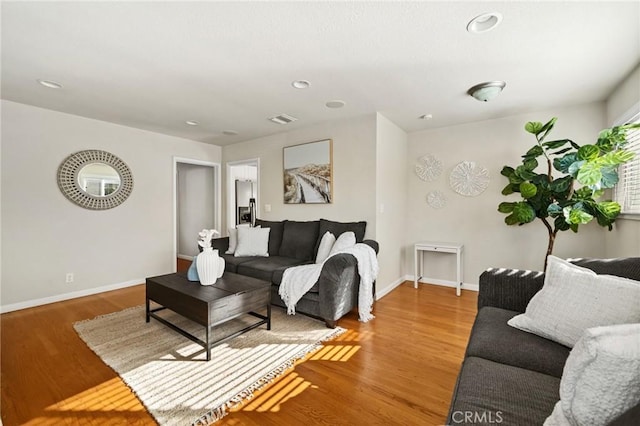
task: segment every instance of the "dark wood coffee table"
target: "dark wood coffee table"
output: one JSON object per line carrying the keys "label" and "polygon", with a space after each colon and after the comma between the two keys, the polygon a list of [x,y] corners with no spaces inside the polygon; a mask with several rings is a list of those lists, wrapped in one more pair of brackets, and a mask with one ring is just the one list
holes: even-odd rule
{"label": "dark wood coffee table", "polygon": [[[192,282],[187,279],[185,272],[146,278],[146,323],[152,317],[167,326],[205,348],[207,362],[211,359],[211,348],[266,323],[267,331],[271,329],[270,283],[265,281],[228,272],[218,279],[214,285],[204,286],[197,282]],[[237,332],[216,341],[210,342],[211,328],[245,314],[257,317],[259,321]],[[160,316],[155,313],[165,309],[169,309],[205,327],[205,342]],[[162,306],[150,310],[150,301],[153,301]],[[254,311],[266,309],[266,317]]]}

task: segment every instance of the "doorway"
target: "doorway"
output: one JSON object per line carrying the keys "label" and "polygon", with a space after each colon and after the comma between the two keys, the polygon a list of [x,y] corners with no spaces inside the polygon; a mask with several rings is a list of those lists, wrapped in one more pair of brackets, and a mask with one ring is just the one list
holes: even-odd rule
{"label": "doorway", "polygon": [[185,268],[199,252],[197,242],[199,232],[203,229],[215,229],[220,231],[221,218],[220,185],[220,164],[181,158],[174,158],[174,256],[177,271]]}
{"label": "doorway", "polygon": [[259,216],[259,159],[249,159],[245,160],[232,162],[227,163],[227,228],[233,228],[240,224],[249,223],[249,199],[254,198],[256,202],[256,215]]}

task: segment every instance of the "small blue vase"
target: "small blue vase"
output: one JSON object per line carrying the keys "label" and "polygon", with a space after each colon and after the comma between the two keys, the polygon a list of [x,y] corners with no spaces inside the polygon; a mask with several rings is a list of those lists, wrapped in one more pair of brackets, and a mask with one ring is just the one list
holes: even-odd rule
{"label": "small blue vase", "polygon": [[191,281],[199,281],[199,278],[197,270],[196,263],[197,256],[195,256],[191,265],[188,270],[187,275],[188,280]]}

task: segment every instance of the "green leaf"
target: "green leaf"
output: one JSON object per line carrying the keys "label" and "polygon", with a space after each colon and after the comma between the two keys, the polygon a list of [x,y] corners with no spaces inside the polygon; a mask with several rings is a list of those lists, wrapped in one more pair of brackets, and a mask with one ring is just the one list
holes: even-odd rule
{"label": "green leaf", "polygon": [[523,165],[526,169],[532,171],[539,165],[538,161],[534,158],[529,158],[525,160],[524,159]]}
{"label": "green leaf", "polygon": [[635,153],[630,151],[624,150],[619,150],[610,152],[602,156],[599,160],[602,165],[616,166],[627,162],[631,160],[635,157]]}
{"label": "green leaf", "polygon": [[553,128],[557,120],[557,117],[554,117],[549,121],[542,127],[538,133],[538,134],[544,132],[544,134],[538,139],[542,141]]}
{"label": "green leaf", "polygon": [[515,185],[519,185],[521,183],[526,180],[521,178],[515,173],[508,177],[510,183]]}
{"label": "green leaf", "polygon": [[597,190],[593,190],[592,197],[593,199],[597,199],[601,197],[604,193],[605,192],[603,189],[599,189]]}
{"label": "green leaf", "polygon": [[512,213],[516,204],[515,202],[501,202],[498,207],[498,211],[502,213]]}
{"label": "green leaf", "polygon": [[533,147],[528,150],[526,154],[522,156],[523,158],[528,159],[537,157],[543,154],[544,152],[543,148],[542,147],[538,145],[534,145]]}
{"label": "green leaf", "polygon": [[600,154],[600,150],[597,146],[593,145],[583,145],[578,151],[578,158],[582,160],[593,160],[597,158]]}
{"label": "green leaf", "polygon": [[527,199],[531,198],[535,196],[537,192],[537,186],[529,182],[524,182],[520,184],[519,189],[521,194],[523,198]]}
{"label": "green leaf", "polygon": [[560,139],[562,140],[558,140],[550,141],[542,143],[543,146],[549,149],[556,149],[561,147],[565,145],[566,143],[571,142],[569,139]]}
{"label": "green leaf", "polygon": [[594,185],[597,183],[599,183],[602,178],[602,174],[601,169],[598,165],[593,163],[587,162],[580,168],[577,174],[577,180],[582,184],[588,186]]}
{"label": "green leaf", "polygon": [[587,187],[582,187],[575,191],[575,197],[578,199],[589,199],[591,198],[593,194],[593,190],[591,188]]}
{"label": "green leaf", "polygon": [[568,206],[563,209],[563,214],[565,219],[570,225],[574,225],[585,224],[589,222],[593,219],[592,215],[579,208]]}
{"label": "green leaf", "polygon": [[612,221],[619,215],[621,210],[621,206],[616,202],[609,201],[605,201],[596,204],[597,209],[603,216]]}
{"label": "green leaf", "polygon": [[555,169],[563,173],[567,173],[571,165],[578,160],[577,157],[577,153],[570,153],[563,156],[564,157],[554,159],[553,164]]}
{"label": "green leaf", "polygon": [[601,180],[601,184],[602,188],[613,188],[617,183],[619,179],[618,173],[616,169],[609,167],[603,167],[601,170],[602,176]]}
{"label": "green leaf", "polygon": [[514,214],[513,213],[509,215],[504,219],[504,220],[507,225],[515,225],[520,223]]}
{"label": "green leaf", "polygon": [[[510,183],[504,187],[502,191],[501,190],[502,195],[509,195],[515,192],[513,187],[515,186]],[[516,187],[518,187],[517,185]]]}
{"label": "green leaf", "polygon": [[513,168],[508,166],[504,166],[501,171],[500,174],[506,177],[508,177],[512,175],[514,173],[514,169]]}
{"label": "green leaf", "polygon": [[543,126],[544,125],[540,122],[527,122],[524,127],[526,132],[536,135],[542,130]]}
{"label": "green leaf", "polygon": [[550,153],[553,155],[558,155],[563,154],[567,152],[571,151],[575,148],[571,147],[569,147]]}
{"label": "green leaf", "polygon": [[555,204],[550,204],[547,209],[547,213],[550,215],[555,217],[556,216],[562,214],[562,209],[559,205],[554,203]]}
{"label": "green leaf", "polygon": [[[522,166],[518,166],[515,171],[515,175],[522,179],[522,181],[526,181],[531,179],[538,175],[537,174],[527,169],[523,164]],[[514,183],[516,182],[511,182]]]}
{"label": "green leaf", "polygon": [[536,218],[536,212],[528,203],[524,202],[515,203],[513,210],[513,214],[519,223],[528,223],[532,221]]}
{"label": "green leaf", "polygon": [[573,180],[574,179],[570,176],[565,176],[565,177],[557,179],[556,179],[550,183],[550,189],[555,193],[562,193],[569,189],[570,186]]}
{"label": "green leaf", "polygon": [[563,215],[561,215],[556,217],[554,221],[554,225],[555,229],[562,231],[566,231],[566,230],[570,229],[570,224],[566,222],[566,221]]}
{"label": "green leaf", "polygon": [[587,162],[583,160],[580,161],[577,161],[570,165],[568,170],[567,172],[573,176],[576,176],[579,169]]}

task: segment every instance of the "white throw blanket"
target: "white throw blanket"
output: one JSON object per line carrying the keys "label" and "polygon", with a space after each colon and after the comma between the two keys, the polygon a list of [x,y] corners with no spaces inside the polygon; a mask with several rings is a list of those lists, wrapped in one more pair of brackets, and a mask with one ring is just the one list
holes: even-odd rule
{"label": "white throw blanket", "polygon": [[343,253],[354,255],[357,260],[360,281],[358,301],[359,318],[363,323],[375,318],[371,313],[373,302],[373,284],[378,275],[379,267],[375,251],[367,244],[360,243],[348,249],[333,254],[320,264],[303,265],[289,268],[285,270],[279,289],[279,293],[286,306],[289,314],[295,314],[295,306],[305,293],[309,291],[318,280],[323,266],[332,256]]}

